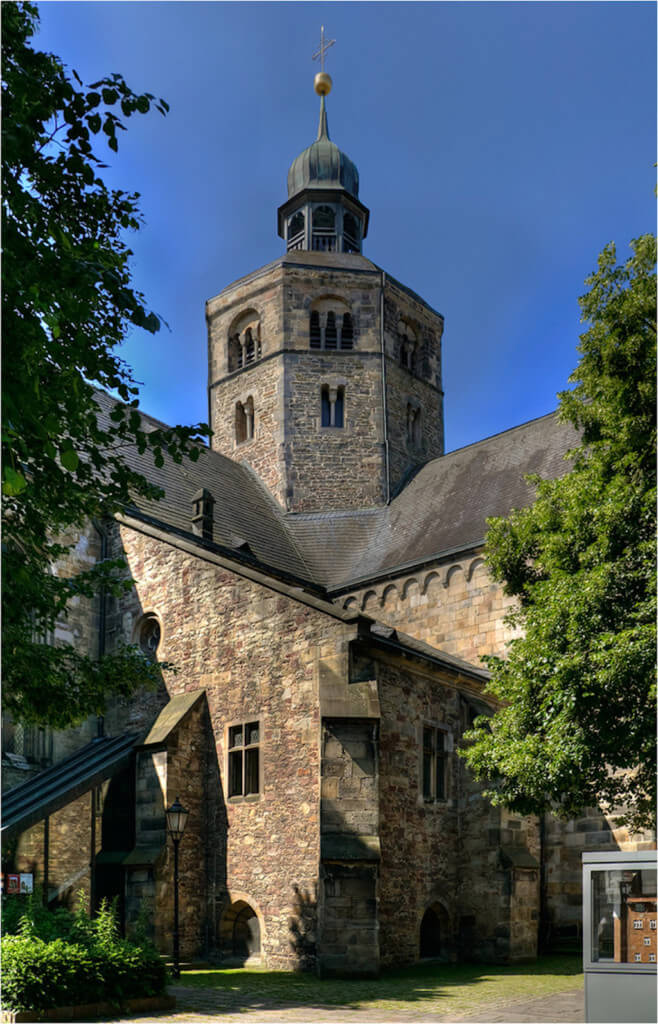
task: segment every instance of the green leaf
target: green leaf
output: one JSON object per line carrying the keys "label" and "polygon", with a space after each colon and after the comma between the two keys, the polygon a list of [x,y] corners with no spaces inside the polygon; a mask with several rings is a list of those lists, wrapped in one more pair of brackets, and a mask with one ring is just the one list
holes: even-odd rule
{"label": "green leaf", "polygon": [[27,482],[23,474],[15,470],[10,466],[5,466],[3,470],[3,493],[8,496],[15,496],[21,493],[27,486]]}
{"label": "green leaf", "polygon": [[79,462],[79,456],[72,448],[69,447],[60,449],[60,460],[65,469],[73,472],[78,468]]}

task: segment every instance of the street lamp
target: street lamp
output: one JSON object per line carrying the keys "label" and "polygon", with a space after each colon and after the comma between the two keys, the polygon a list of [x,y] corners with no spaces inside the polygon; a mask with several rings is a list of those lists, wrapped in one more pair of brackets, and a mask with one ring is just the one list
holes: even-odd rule
{"label": "street lamp", "polygon": [[184,832],[189,812],[180,804],[178,796],[174,803],[166,810],[167,830],[172,839],[174,847],[174,903],[173,966],[172,975],[175,979],[180,977],[179,930],[179,907],[178,896],[179,885],[178,862],[178,846]]}

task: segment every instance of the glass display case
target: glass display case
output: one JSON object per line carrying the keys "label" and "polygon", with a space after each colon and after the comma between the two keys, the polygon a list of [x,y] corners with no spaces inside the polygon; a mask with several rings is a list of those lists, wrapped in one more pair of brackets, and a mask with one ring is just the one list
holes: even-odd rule
{"label": "glass display case", "polygon": [[656,981],[657,926],[656,855],[653,851],[626,853],[618,851],[613,853],[583,853],[583,953],[585,977],[585,1014],[587,1022],[655,1022],[657,1018]]}

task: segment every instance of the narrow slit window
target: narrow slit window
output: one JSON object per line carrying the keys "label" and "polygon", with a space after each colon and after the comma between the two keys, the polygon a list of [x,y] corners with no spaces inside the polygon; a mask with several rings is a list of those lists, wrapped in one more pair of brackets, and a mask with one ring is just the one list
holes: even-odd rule
{"label": "narrow slit window", "polygon": [[325,331],[325,349],[329,350],[333,350],[337,348],[337,330],[335,313],[333,311],[329,311],[327,315]]}
{"label": "narrow slit window", "polygon": [[334,426],[337,428],[343,428],[344,424],[344,388],[338,388],[337,390],[335,404]]}
{"label": "narrow slit window", "polygon": [[331,406],[329,396],[329,390],[326,386],[321,389],[321,427],[327,427],[331,426]]}
{"label": "narrow slit window", "polygon": [[242,403],[237,401],[235,413],[235,439],[237,444],[244,442],[247,438],[247,418],[245,409]]}
{"label": "narrow slit window", "polygon": [[444,801],[447,797],[447,771],[446,738],[444,731],[433,726],[425,726],[423,730],[422,749],[422,795],[425,802],[430,803]]}
{"label": "narrow slit window", "polygon": [[341,340],[340,345],[341,349],[346,350],[353,349],[354,338],[352,317],[350,313],[344,313],[342,319]]}
{"label": "narrow slit window", "polygon": [[320,349],[322,341],[321,336],[321,332],[319,312],[315,310],[311,312],[310,321],[310,348],[315,349]]}

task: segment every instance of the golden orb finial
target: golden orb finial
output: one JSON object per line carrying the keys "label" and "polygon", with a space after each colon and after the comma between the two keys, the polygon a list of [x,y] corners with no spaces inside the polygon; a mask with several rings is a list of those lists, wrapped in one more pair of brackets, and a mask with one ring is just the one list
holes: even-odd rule
{"label": "golden orb finial", "polygon": [[317,94],[321,96],[327,95],[331,90],[333,84],[331,77],[328,73],[321,71],[315,75],[314,82],[314,89]]}
{"label": "golden orb finial", "polygon": [[324,71],[324,59],[326,51],[335,44],[335,40],[330,40],[325,43],[324,30],[324,26],[321,26],[321,39],[320,46],[313,55],[313,60],[320,60],[321,66],[320,72],[315,75],[314,82],[314,88],[317,94],[321,96],[327,95],[331,90],[333,84],[330,75]]}

